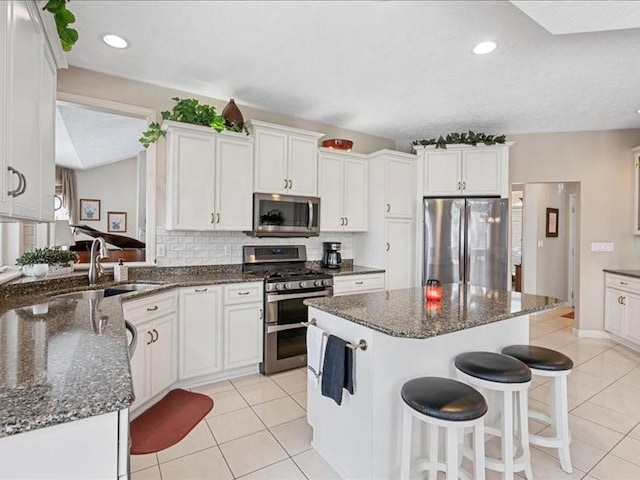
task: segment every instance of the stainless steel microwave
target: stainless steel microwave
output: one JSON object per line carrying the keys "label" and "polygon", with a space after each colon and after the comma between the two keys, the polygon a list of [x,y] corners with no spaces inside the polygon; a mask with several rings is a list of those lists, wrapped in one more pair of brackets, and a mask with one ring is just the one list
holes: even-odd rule
{"label": "stainless steel microwave", "polygon": [[320,231],[320,198],[314,197],[297,196],[276,194],[254,193],[253,202],[253,231],[245,233],[258,237],[305,237],[318,236]]}

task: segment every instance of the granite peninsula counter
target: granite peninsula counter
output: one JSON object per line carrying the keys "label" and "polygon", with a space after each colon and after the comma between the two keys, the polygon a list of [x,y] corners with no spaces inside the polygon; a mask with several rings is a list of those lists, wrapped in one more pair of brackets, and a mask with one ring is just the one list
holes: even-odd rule
{"label": "granite peninsula counter", "polygon": [[[345,479],[399,479],[401,424],[401,408],[400,391],[404,382],[419,376],[434,376],[455,377],[453,361],[458,354],[469,351],[500,351],[505,345],[529,343],[529,314],[558,307],[563,303],[557,299],[502,290],[453,284],[443,286],[443,300],[439,303],[425,303],[423,288],[409,289],[304,300],[309,307],[309,318],[327,333],[336,335],[354,344],[366,340],[367,350],[355,350],[355,393],[350,396],[345,390],[341,406],[324,396],[309,377],[307,399],[307,418],[313,429],[313,448]],[[414,428],[414,443],[419,444],[426,434],[419,436]],[[489,416],[495,416],[491,399]]]}

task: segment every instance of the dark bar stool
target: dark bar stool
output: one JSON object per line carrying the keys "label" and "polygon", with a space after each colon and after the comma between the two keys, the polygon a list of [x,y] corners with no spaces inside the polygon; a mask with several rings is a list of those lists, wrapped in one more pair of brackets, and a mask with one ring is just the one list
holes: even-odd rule
{"label": "dark bar stool", "polygon": [[[421,377],[410,380],[403,385],[401,392],[403,402],[403,422],[400,479],[409,480],[411,476],[411,448],[413,417],[427,424],[429,429],[429,453],[427,458],[419,461],[416,466],[416,470],[429,472],[429,479],[436,480],[438,471],[446,472],[446,480],[458,480],[460,473],[466,478],[466,474],[459,472],[458,459],[459,429],[473,428],[474,442],[474,480],[481,480],[485,479],[484,430],[483,418],[487,410],[486,400],[476,389],[459,381],[438,377]],[[446,428],[446,464],[440,463],[438,457],[439,427]]]}
{"label": "dark bar stool", "polygon": [[544,447],[557,449],[562,469],[568,473],[572,473],[572,466],[570,454],[570,444],[571,440],[568,421],[567,377],[572,372],[573,362],[569,357],[557,351],[541,347],[528,345],[514,345],[503,348],[502,353],[517,359],[527,365],[531,370],[532,374],[552,378],[549,396],[549,403],[551,407],[551,416],[535,410],[528,410],[528,416],[549,423],[554,429],[554,437],[548,437],[540,435],[529,435],[530,443]]}
{"label": "dark bar stool", "polygon": [[[473,386],[483,389],[502,393],[501,420],[501,429],[485,427],[487,433],[501,438],[501,459],[486,457],[485,462],[487,468],[495,471],[502,472],[504,480],[510,480],[514,478],[514,472],[524,471],[528,479],[532,478],[530,455],[527,412],[528,408],[528,390],[531,383],[531,371],[526,365],[515,358],[497,353],[480,351],[464,353],[457,356],[455,360],[455,365],[459,378]],[[517,412],[516,429],[519,433],[519,447],[514,453],[514,412]],[[514,411],[514,395],[518,408]],[[522,451],[519,456],[514,458],[518,450]]]}

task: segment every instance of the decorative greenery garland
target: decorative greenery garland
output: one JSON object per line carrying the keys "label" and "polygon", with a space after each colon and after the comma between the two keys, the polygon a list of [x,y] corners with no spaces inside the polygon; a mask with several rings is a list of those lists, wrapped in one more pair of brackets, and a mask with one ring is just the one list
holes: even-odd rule
{"label": "decorative greenery garland", "polygon": [[451,133],[446,135],[446,137],[440,136],[437,140],[434,138],[427,140],[426,139],[413,141],[411,144],[415,146],[420,145],[424,146],[431,145],[435,145],[435,148],[447,149],[446,144],[465,144],[475,146],[480,143],[487,145],[504,144],[506,140],[506,135],[487,135],[484,133],[475,133],[469,129],[468,133]]}
{"label": "decorative greenery garland", "polygon": [[43,8],[43,10],[49,11],[54,17],[58,34],[61,42],[62,49],[66,52],[70,51],[78,39],[78,31],[67,26],[75,22],[75,15],[65,7],[68,0],[49,0]]}
{"label": "decorative greenery garland", "polygon": [[[225,130],[237,132],[243,131],[248,134],[247,128],[230,127],[226,124],[223,116],[216,113],[215,107],[204,104],[199,104],[198,100],[194,99],[181,99],[177,97],[172,97],[176,104],[171,111],[165,111],[161,112],[163,120],[168,120],[191,124],[206,126],[210,127],[218,132]],[[146,148],[147,148],[161,137],[166,137],[166,131],[162,129],[159,123],[153,122],[138,141]]]}
{"label": "decorative greenery garland", "polygon": [[70,251],[46,248],[41,249],[36,249],[33,251],[24,253],[23,255],[16,259],[16,264],[21,266],[33,264],[42,264],[46,263],[50,265],[60,263],[65,264],[63,263],[75,262],[78,258],[74,252]]}

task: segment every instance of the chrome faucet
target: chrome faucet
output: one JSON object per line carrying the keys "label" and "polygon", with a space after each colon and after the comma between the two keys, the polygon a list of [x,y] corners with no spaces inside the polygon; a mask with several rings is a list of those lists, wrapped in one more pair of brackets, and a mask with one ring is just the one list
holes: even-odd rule
{"label": "chrome faucet", "polygon": [[[104,238],[100,237],[96,237],[91,244],[90,259],[90,265],[88,274],[89,284],[90,286],[94,286],[97,284],[99,277],[104,274],[104,270],[99,261],[101,259],[108,258],[109,254]],[[99,245],[99,252],[98,249],[98,243]]]}

